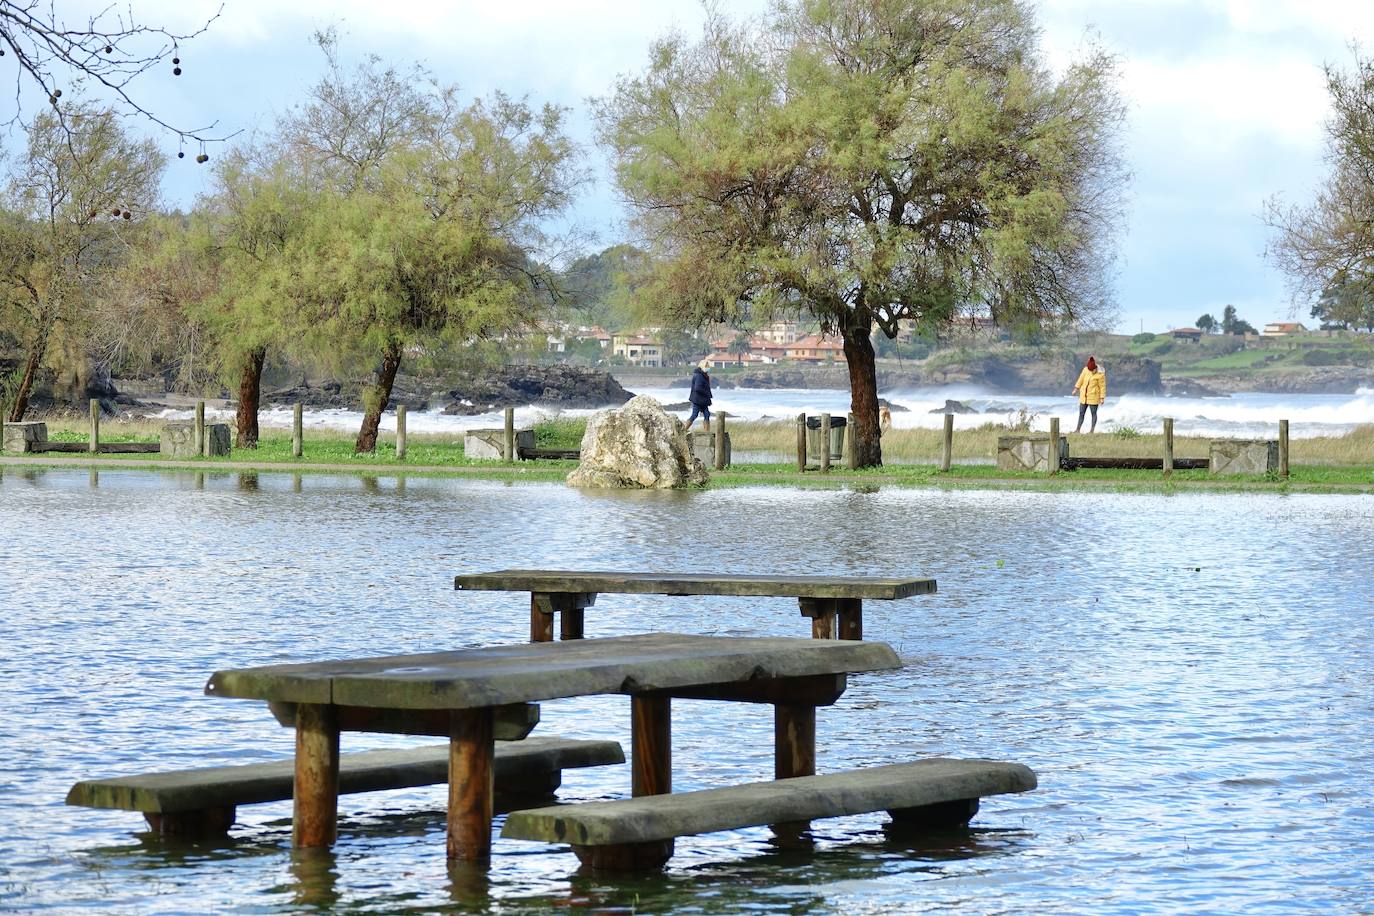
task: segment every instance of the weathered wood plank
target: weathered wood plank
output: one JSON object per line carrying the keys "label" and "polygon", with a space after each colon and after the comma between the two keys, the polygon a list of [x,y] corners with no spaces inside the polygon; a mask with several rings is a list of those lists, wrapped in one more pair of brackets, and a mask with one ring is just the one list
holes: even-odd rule
{"label": "weathered wood plank", "polygon": [[793,821],[803,821],[897,809],[905,809],[1000,794],[1024,792],[1036,788],[1036,775],[1024,765],[1007,762],[937,758],[839,773],[786,779],[668,795],[521,810],[507,816],[502,837],[589,846],[651,842],[715,831]]}
{"label": "weathered wood plank", "polygon": [[898,577],[799,576],[682,574],[603,571],[509,570],[455,576],[455,589],[541,592],[651,594],[708,596],[849,598],[889,600],[936,593],[936,580]]}
{"label": "weathered wood plank", "polygon": [[[201,768],[82,781],[73,786],[66,797],[67,805],[158,813],[175,813],[279,801],[291,798],[294,765],[291,759],[245,765]],[[495,758],[496,792],[515,795],[544,794],[548,789],[547,777],[564,769],[621,764],[627,759],[616,741],[567,739],[550,737],[497,743]],[[357,752],[340,756],[338,793],[351,794],[441,784],[448,780],[449,748],[448,744],[421,747]]]}
{"label": "weathered wood plank", "polygon": [[263,667],[215,672],[204,689],[207,695],[298,702],[332,702],[338,705],[397,709],[453,709],[495,706],[565,697],[605,694],[640,694],[692,686],[900,668],[896,654],[886,643],[756,637],[717,637],[659,633],[608,638],[531,643],[422,654]]}
{"label": "weathered wood plank", "polygon": [[[1126,469],[1163,470],[1163,458],[1105,457],[1071,457],[1063,460],[1062,467],[1066,470],[1089,469]],[[1207,470],[1210,466],[1210,458],[1188,458],[1174,457],[1173,462],[1173,470]]]}
{"label": "weathered wood plank", "polygon": [[576,460],[580,459],[580,449],[527,448],[521,448],[518,453],[521,460],[553,459]]}
{"label": "weathered wood plank", "polygon": [[[370,707],[336,706],[336,721],[340,732],[360,732],[442,737],[448,737],[451,729],[447,709],[382,709]],[[519,740],[528,735],[540,722],[540,710],[538,704],[515,704],[496,708],[495,713],[495,736],[497,740]],[[297,704],[286,702],[269,702],[269,709],[280,724],[287,727],[294,727]]]}
{"label": "weathered wood plank", "polygon": [[[104,454],[146,454],[159,453],[160,443],[116,442],[106,442],[98,442],[98,452]],[[89,442],[59,442],[46,440],[32,445],[31,452],[72,453],[89,453]]]}

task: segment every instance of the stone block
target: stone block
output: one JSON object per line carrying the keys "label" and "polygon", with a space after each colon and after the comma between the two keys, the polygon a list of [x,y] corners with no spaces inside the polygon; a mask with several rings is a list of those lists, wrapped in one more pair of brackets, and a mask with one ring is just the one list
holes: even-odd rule
{"label": "stone block", "polygon": [[[693,455],[709,468],[715,468],[715,432],[694,431],[689,433],[689,444]],[[730,467],[732,458],[731,435],[727,429],[724,438],[724,448],[725,466]]]}
{"label": "stone block", "polygon": [[1210,441],[1210,474],[1215,475],[1262,475],[1277,472],[1279,464],[1279,448],[1277,440],[1255,440],[1222,439]]}
{"label": "stone block", "polygon": [[46,423],[30,421],[31,422],[8,422],[4,423],[3,442],[0,446],[0,450],[7,452],[27,453],[33,451],[33,446],[38,443],[46,442],[48,437]]}
{"label": "stone block", "polygon": [[[1050,436],[1003,436],[998,438],[997,463],[998,470],[1015,471],[1028,471],[1044,473],[1050,471]],[[1058,457],[1061,462],[1069,457],[1069,446],[1067,437],[1060,436]]]}
{"label": "stone block", "polygon": [[[505,433],[503,427],[494,429],[475,429],[466,431],[464,438],[464,449],[465,457],[471,459],[504,460],[504,439]],[[533,449],[536,444],[535,435],[532,428],[515,429],[515,437],[517,453],[524,449]]]}
{"label": "stone block", "polygon": [[[198,456],[195,446],[195,421],[171,421],[164,424],[160,432],[160,453],[163,457],[174,458],[189,458]],[[220,423],[206,423],[205,428],[206,443],[205,454],[210,457],[229,456],[231,449],[232,441],[228,425]]]}

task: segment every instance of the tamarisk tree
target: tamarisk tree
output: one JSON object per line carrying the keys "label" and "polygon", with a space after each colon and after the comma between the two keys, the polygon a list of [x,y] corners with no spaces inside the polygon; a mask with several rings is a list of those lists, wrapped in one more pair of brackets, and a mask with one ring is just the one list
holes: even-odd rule
{"label": "tamarisk tree", "polygon": [[1094,317],[1110,308],[1108,277],[1124,179],[1115,139],[1124,116],[1112,59],[1095,51],[1057,75],[1039,62],[1030,5],[1016,0],[782,0],[764,21],[739,26],[712,15],[699,42],[672,35],[654,44],[648,66],[596,104],[600,135],[615,159],[617,181],[655,254],[655,274],[645,293],[675,319],[695,322],[761,319],[772,313],[808,313],[842,339],[849,372],[859,466],[881,464],[874,330],[894,338],[903,319],[936,328],[964,314],[989,314],[1001,323],[1056,322]]}

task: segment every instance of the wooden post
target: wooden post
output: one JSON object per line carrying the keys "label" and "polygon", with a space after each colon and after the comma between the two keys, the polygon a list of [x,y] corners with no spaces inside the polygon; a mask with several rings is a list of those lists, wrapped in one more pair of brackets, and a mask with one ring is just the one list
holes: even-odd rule
{"label": "wooden post", "polygon": [[1059,417],[1050,417],[1050,436],[1048,462],[1048,473],[1053,476],[1059,472]]}
{"label": "wooden post", "polygon": [[399,460],[404,460],[406,456],[406,406],[398,404],[396,408],[396,458]]}
{"label": "wooden post", "polygon": [[944,417],[943,430],[943,435],[940,470],[944,472],[950,471],[952,462],[952,444],[954,424],[953,414],[946,413]]}
{"label": "wooden post", "polygon": [[454,710],[451,714],[449,766],[449,797],[447,821],[447,855],[450,860],[481,861],[490,858],[494,789],[494,716],[492,707]]}
{"label": "wooden post", "polygon": [[844,432],[844,449],[845,465],[848,470],[856,470],[857,462],[856,452],[854,446],[854,416],[852,412],[847,414]]}
{"label": "wooden post", "polygon": [[714,450],[715,454],[715,470],[723,470],[725,466],[725,415],[724,411],[718,411],[716,417]]}
{"label": "wooden post", "polygon": [[100,402],[96,399],[90,399],[89,403],[90,419],[90,439],[88,447],[88,451],[92,454],[98,453],[99,445]]}
{"label": "wooden post", "polygon": [[806,705],[776,704],[774,708],[775,742],[775,780],[815,775],[816,757],[816,710],[814,706]]}
{"label": "wooden post", "polygon": [[797,468],[799,472],[805,472],[807,464],[807,438],[806,417],[806,413],[800,413],[797,419]]}
{"label": "wooden post", "polygon": [[1287,480],[1290,474],[1289,451],[1289,421],[1282,418],[1279,422],[1279,476]]}
{"label": "wooden post", "polygon": [[301,703],[296,708],[296,742],[293,802],[292,839],[294,848],[329,848],[336,837],[339,754],[339,733],[335,708],[329,705]]}
{"label": "wooden post", "polygon": [[551,607],[546,609],[539,593],[531,593],[530,625],[530,642],[552,642],[554,637],[554,615]]}
{"label": "wooden post", "polygon": [[506,407],[504,413],[504,445],[503,450],[506,463],[513,463],[517,460],[515,440],[514,413],[514,408]]}
{"label": "wooden post", "polygon": [[303,408],[302,404],[296,403],[293,409],[293,425],[292,456],[298,458],[303,455]]}
{"label": "wooden post", "polygon": [[202,456],[205,451],[205,402],[201,400],[196,403],[194,426],[194,450],[197,456]]}
{"label": "wooden post", "polygon": [[671,793],[671,714],[670,698],[662,696],[632,696],[632,793],[634,797]]}
{"label": "wooden post", "polygon": [[835,639],[835,625],[838,608],[838,599],[807,597],[800,597],[798,601],[801,615],[811,619],[812,629],[812,639]]}
{"label": "wooden post", "polygon": [[822,473],[828,473],[830,469],[831,456],[830,435],[831,424],[829,413],[822,413],[820,420],[820,443],[821,453],[819,457],[820,461],[820,469]]}
{"label": "wooden post", "polygon": [[1174,459],[1174,419],[1166,416],[1163,420],[1163,459],[1162,464],[1163,476],[1167,478],[1172,475]]}
{"label": "wooden post", "polygon": [[842,598],[835,599],[837,607],[837,629],[836,638],[844,640],[863,640],[862,611],[862,598]]}

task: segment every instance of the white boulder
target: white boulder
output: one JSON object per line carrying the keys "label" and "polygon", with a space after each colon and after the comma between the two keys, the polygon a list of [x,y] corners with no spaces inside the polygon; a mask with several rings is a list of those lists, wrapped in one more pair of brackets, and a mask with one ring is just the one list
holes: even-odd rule
{"label": "white boulder", "polygon": [[655,399],[638,395],[621,407],[595,414],[589,421],[581,443],[579,467],[567,477],[570,486],[604,488],[645,488],[664,489],[704,485],[709,477],[702,463],[692,453],[684,425],[680,419],[666,412]]}

